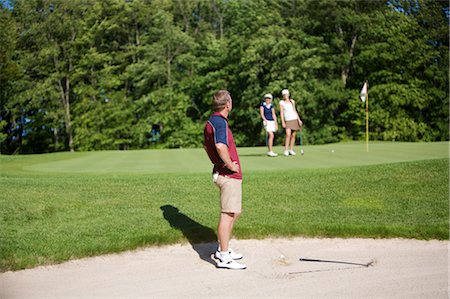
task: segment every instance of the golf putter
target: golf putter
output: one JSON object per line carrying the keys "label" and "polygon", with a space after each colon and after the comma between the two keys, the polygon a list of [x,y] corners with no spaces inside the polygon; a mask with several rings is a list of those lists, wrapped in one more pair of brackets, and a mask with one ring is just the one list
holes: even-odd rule
{"label": "golf putter", "polygon": [[304,155],[304,153],[302,139],[302,127],[300,127],[300,135],[299,133],[300,137],[300,143],[301,155]]}

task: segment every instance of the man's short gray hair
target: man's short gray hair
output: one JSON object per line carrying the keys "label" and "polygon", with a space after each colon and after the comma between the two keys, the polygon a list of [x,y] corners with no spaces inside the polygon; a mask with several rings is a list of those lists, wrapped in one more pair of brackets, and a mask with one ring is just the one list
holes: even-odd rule
{"label": "man's short gray hair", "polygon": [[231,101],[231,97],[230,93],[226,90],[218,90],[213,96],[213,104],[212,102],[213,110],[214,112],[218,112],[222,111],[225,107],[227,103],[227,102]]}

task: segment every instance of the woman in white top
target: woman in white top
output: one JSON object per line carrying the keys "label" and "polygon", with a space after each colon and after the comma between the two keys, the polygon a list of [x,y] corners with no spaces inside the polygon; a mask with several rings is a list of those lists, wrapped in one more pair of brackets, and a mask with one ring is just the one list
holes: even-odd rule
{"label": "woman in white top", "polygon": [[280,101],[280,114],[282,125],[285,129],[286,135],[284,156],[295,155],[297,154],[294,151],[295,139],[296,131],[302,127],[302,122],[296,110],[295,105],[295,101],[292,99],[290,99],[290,94],[288,89],[283,89],[282,92],[283,100]]}

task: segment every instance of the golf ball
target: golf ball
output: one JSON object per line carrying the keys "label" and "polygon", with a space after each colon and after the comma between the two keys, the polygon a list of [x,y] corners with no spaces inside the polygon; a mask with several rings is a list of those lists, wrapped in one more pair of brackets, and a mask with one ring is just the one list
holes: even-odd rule
{"label": "golf ball", "polygon": [[332,152],[333,153],[334,153],[334,149],[330,151]]}

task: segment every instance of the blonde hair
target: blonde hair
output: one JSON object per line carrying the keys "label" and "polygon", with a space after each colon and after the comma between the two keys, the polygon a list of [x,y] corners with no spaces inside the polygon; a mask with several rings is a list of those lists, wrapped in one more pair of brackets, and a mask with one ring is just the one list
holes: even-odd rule
{"label": "blonde hair", "polygon": [[231,101],[231,97],[230,93],[226,90],[219,90],[213,95],[213,99],[212,106],[214,112],[219,112],[223,110],[228,102]]}

